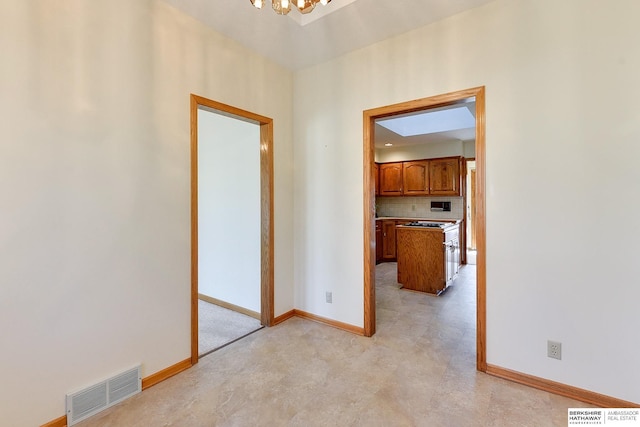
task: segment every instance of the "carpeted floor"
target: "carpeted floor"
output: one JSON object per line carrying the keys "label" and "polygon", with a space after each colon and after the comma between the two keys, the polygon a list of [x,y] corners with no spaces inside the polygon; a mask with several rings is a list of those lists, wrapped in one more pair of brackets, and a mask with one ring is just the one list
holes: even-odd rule
{"label": "carpeted floor", "polygon": [[198,300],[198,334],[199,356],[201,357],[212,352],[262,328],[260,321],[251,317],[204,301]]}

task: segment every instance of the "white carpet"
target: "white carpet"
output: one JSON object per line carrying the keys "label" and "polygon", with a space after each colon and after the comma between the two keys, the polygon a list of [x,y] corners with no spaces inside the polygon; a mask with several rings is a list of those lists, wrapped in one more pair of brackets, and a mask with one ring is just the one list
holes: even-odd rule
{"label": "white carpet", "polygon": [[200,300],[198,302],[198,334],[199,356],[201,357],[250,334],[263,327],[258,320],[246,315]]}

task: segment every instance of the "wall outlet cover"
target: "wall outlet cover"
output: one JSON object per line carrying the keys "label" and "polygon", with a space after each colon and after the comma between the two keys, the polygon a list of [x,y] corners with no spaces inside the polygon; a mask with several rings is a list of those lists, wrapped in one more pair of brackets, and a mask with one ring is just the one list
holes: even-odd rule
{"label": "wall outlet cover", "polygon": [[547,345],[547,355],[549,358],[553,358],[559,360],[561,360],[562,356],[562,344],[559,342],[548,340]]}

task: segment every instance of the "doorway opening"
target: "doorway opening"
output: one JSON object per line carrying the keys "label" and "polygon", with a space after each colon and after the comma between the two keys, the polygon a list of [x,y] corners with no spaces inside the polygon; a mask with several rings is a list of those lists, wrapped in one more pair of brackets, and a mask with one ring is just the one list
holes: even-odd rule
{"label": "doorway opening", "polygon": [[467,222],[466,227],[467,242],[466,246],[467,262],[469,264],[476,264],[477,245],[476,244],[476,195],[475,191],[476,183],[476,167],[475,158],[466,158],[466,174],[465,178],[467,187],[469,190],[466,199],[466,207],[465,205]]}
{"label": "doorway opening", "polygon": [[[479,87],[363,111],[364,154],[364,278],[364,328],[366,337],[376,333],[376,304],[375,281],[376,268],[375,185],[375,126],[376,120],[393,116],[449,106],[474,100],[476,105],[475,128],[475,187],[474,191],[475,211],[476,273],[476,366],[479,371],[486,372],[486,285],[485,194],[484,190],[485,168],[485,87]],[[468,245],[462,241],[462,249]],[[462,167],[466,170],[466,163]]]}
{"label": "doorway opening", "polygon": [[[228,308],[254,319],[264,326],[271,326],[273,322],[274,276],[273,245],[273,126],[272,119],[191,94],[191,119],[191,363],[196,364],[201,354],[199,340],[199,321],[206,310],[210,313],[213,308],[203,304],[214,303],[222,316],[229,315]],[[254,142],[255,152],[230,151],[247,140]],[[224,317],[234,323],[236,318]],[[218,286],[211,286],[211,282],[217,282]],[[247,217],[247,221],[237,220]]]}

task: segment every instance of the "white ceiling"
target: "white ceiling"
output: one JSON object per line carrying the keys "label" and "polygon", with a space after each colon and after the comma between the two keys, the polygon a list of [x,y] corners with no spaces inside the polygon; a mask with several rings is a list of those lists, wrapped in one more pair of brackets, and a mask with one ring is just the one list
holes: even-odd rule
{"label": "white ceiling", "polygon": [[[211,28],[289,69],[294,71],[326,61],[393,36],[401,34],[484,4],[493,0],[333,0],[326,6],[318,5],[310,14],[301,15],[294,6],[288,16],[277,15],[270,7],[271,0],[266,0],[263,9],[255,9],[249,0],[164,0],[168,3],[199,20]],[[475,129],[461,129],[404,138],[376,124],[375,133],[375,147],[383,147],[385,142],[392,142],[395,146],[475,139]]]}
{"label": "white ceiling", "polygon": [[[474,8],[493,0],[333,0],[326,6],[318,5],[309,15],[302,17],[294,7],[288,16],[281,16],[272,11],[269,0],[262,10],[254,8],[249,0],[164,0],[170,4],[199,20],[217,31],[291,70],[296,70],[320,63],[354,50],[442,19],[468,9]],[[302,26],[302,18],[315,19]]]}

